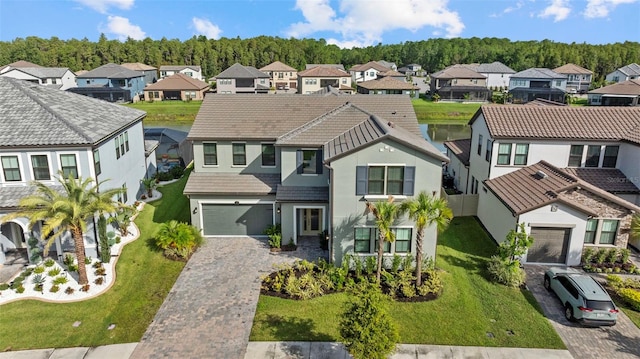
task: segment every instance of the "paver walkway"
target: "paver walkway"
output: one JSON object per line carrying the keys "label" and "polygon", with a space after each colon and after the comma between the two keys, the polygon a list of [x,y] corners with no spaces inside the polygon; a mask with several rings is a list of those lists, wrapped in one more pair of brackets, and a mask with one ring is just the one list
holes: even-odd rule
{"label": "paver walkway", "polygon": [[614,358],[619,359],[640,357],[640,331],[622,311],[619,314],[617,324],[612,327],[591,328],[570,322],[565,318],[563,305],[553,292],[548,292],[543,286],[543,274],[548,267],[532,265],[525,265],[527,276],[527,285],[542,308],[545,315],[549,320],[571,353],[575,358],[588,359]]}
{"label": "paver walkway", "polygon": [[267,241],[247,237],[207,238],[205,244],[192,256],[130,358],[222,358],[229,359],[244,359],[260,289],[260,276],[272,271],[274,264],[294,261],[303,257],[313,259],[324,252],[303,246],[299,251],[273,254],[269,252]]}

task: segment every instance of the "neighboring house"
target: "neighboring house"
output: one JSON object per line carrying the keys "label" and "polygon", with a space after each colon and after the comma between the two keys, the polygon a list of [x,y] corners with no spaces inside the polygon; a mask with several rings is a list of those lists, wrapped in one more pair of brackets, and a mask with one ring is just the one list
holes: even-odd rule
{"label": "neighboring house", "polygon": [[21,60],[14,62],[0,67],[0,74],[2,74],[10,70],[17,68],[32,68],[43,67],[41,66],[27,61]]}
{"label": "neighboring house", "polygon": [[594,106],[640,106],[640,78],[638,79],[630,80],[614,84],[597,89],[588,92],[588,104]]}
{"label": "neighboring house", "polygon": [[512,97],[513,103],[525,103],[540,98],[557,102],[564,102],[565,92],[566,94],[567,76],[560,74],[546,68],[531,68],[512,75],[509,84],[509,93]]}
{"label": "neighboring house", "polygon": [[[142,122],[145,112],[16,79],[0,77],[0,112],[4,115],[0,125],[0,217],[17,209],[19,200],[35,191],[32,181],[37,181],[56,188],[61,186],[54,178],[61,171],[66,176],[91,178],[97,182],[109,180],[101,185],[100,189],[123,188],[127,190],[118,200],[130,205],[135,201],[140,189],[140,180],[146,175],[145,146]],[[40,240],[40,226],[29,228],[27,218],[18,218],[0,226],[0,247],[1,251],[26,248],[28,239],[33,236]],[[93,222],[88,224],[85,239],[87,255],[97,258],[97,247]],[[61,259],[62,253],[74,247],[70,235],[65,235],[50,250]]]}
{"label": "neighboring house", "polygon": [[406,76],[403,74],[395,70],[389,70],[387,71],[378,73],[378,79],[381,79],[387,77],[392,78],[399,81],[406,82]]}
{"label": "neighboring house", "polygon": [[352,78],[352,82],[361,82],[378,79],[378,73],[383,73],[391,70],[390,68],[386,67],[375,61],[371,61],[367,63],[353,66],[349,71]]}
{"label": "neighboring house", "polygon": [[431,75],[431,82],[430,86],[432,95],[437,93],[440,97],[440,100],[467,101],[486,101],[490,100],[492,92],[487,87],[487,77],[469,68],[465,65],[455,65],[446,68]]}
{"label": "neighboring house", "polygon": [[397,69],[398,72],[402,73],[407,76],[416,76],[421,77],[426,75],[426,71],[422,69],[422,66],[418,64],[409,64],[404,66]]}
{"label": "neighboring house", "polygon": [[357,92],[361,94],[401,94],[413,96],[418,94],[417,93],[418,88],[412,84],[404,81],[400,81],[392,77],[383,77],[381,78],[357,83]]}
{"label": "neighboring house", "polygon": [[16,67],[2,73],[0,76],[6,77],[10,77],[56,88],[61,90],[65,90],[76,86],[76,75],[67,68],[51,67]]}
{"label": "neighboring house", "polygon": [[136,102],[140,100],[145,86],[145,78],[143,72],[130,70],[120,65],[109,63],[92,70],[76,76],[77,87],[69,89],[69,91],[91,97],[111,102]]}
{"label": "neighboring house", "polygon": [[566,91],[569,93],[586,93],[590,88],[593,76],[593,72],[587,69],[586,69],[574,64],[570,63],[553,69],[553,71],[559,74],[568,76],[567,77]]}
{"label": "neighboring house", "polygon": [[527,230],[537,239],[527,258],[527,262],[556,263],[578,266],[587,228],[591,229],[589,240],[596,246],[610,246],[626,247],[627,241],[628,217],[640,203],[640,108],[547,106],[487,105],[480,108],[471,121],[471,142],[453,141],[445,145],[454,156],[446,171],[462,194],[478,194],[477,215],[496,241],[502,241],[510,229],[515,229],[518,222],[525,222]]}
{"label": "neighboring house", "polygon": [[204,78],[202,74],[202,70],[200,66],[192,65],[176,65],[178,66],[170,65],[162,65],[159,70],[160,74],[160,79],[173,75],[177,73],[182,73],[197,80],[204,81]]}
{"label": "neighboring house", "polygon": [[330,86],[346,93],[351,93],[355,90],[352,88],[351,75],[343,70],[340,70],[334,67],[324,66],[318,66],[298,72],[298,94],[311,94],[321,90]]}
{"label": "neighboring house", "polygon": [[270,87],[279,90],[297,89],[297,74],[298,70],[279,61],[276,61],[258,70],[270,76]]}
{"label": "neighboring house", "polygon": [[[445,181],[444,185],[448,187],[452,187],[459,190],[468,188],[468,177],[470,164],[469,159],[471,148],[471,139],[460,139],[456,140],[442,142],[446,150],[446,154],[450,161],[445,168]],[[452,183],[446,183],[448,178]]]}
{"label": "neighboring house", "polygon": [[608,84],[613,82],[617,83],[640,78],[640,65],[635,63],[630,64],[617,69],[614,71],[606,75],[605,80]]}
{"label": "neighboring house", "polygon": [[152,66],[147,65],[142,63],[124,63],[120,65],[130,70],[143,72],[145,80],[145,85],[149,85],[154,83],[158,81],[158,69]]}
{"label": "neighboring house", "polygon": [[149,85],[144,88],[144,97],[146,101],[163,100],[180,100],[184,101],[191,100],[202,100],[210,87],[208,83],[194,79],[181,73],[177,73],[153,84]]}
{"label": "neighboring house", "polygon": [[385,61],[383,60],[379,60],[378,63],[386,68],[390,69],[393,71],[397,71],[398,69],[398,68],[396,64],[397,63]]}
{"label": "neighboring house", "polygon": [[340,70],[345,71],[344,65],[340,64],[306,64],[305,66],[305,70],[308,70],[312,68],[317,67],[332,68]]}
{"label": "neighboring house", "polygon": [[[285,94],[281,96],[232,96],[210,95],[206,97],[187,138],[193,141],[194,155],[194,169],[184,190],[191,203],[192,223],[207,236],[261,236],[268,225],[281,222],[283,243],[309,237],[314,240],[326,230],[330,240],[330,259],[339,263],[346,253],[375,257],[377,239],[373,215],[365,215],[365,201],[386,201],[391,194],[397,202],[422,191],[438,195],[441,181],[441,165],[447,158],[421,136],[414,110],[408,96],[327,96]],[[394,223],[395,243],[389,246],[385,256],[415,254],[416,226],[405,216]],[[433,225],[426,230],[424,252],[428,256],[434,257],[437,231]],[[257,122],[255,113],[261,114]]]}
{"label": "neighboring house", "polygon": [[496,62],[489,63],[484,63],[474,66],[473,70],[477,72],[486,76],[486,84],[489,89],[501,90],[502,89],[506,90],[509,86],[509,82],[512,75],[517,72],[500,62]]}
{"label": "neighboring house", "polygon": [[268,93],[270,77],[268,74],[262,72],[251,66],[244,66],[238,63],[236,63],[216,76],[216,81],[217,93],[222,94],[251,93]]}

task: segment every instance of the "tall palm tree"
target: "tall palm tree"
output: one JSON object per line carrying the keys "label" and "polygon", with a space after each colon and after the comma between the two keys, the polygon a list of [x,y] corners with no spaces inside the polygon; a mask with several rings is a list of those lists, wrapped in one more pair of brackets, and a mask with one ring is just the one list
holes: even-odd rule
{"label": "tall palm tree", "polygon": [[415,198],[405,200],[401,206],[401,211],[408,213],[409,218],[415,222],[416,226],[416,267],[415,271],[416,279],[416,286],[421,286],[422,249],[424,241],[424,235],[425,229],[435,223],[439,232],[447,227],[453,215],[451,210],[448,206],[446,200],[442,198],[437,198],[422,191]]}
{"label": "tall palm tree", "polygon": [[113,198],[124,190],[119,188],[98,192],[98,186],[106,181],[99,182],[97,186],[92,186],[93,178],[76,179],[71,176],[65,179],[61,171],[57,179],[64,189],[60,192],[39,182],[32,182],[36,189],[36,193],[19,200],[19,210],[2,218],[3,222],[19,217],[27,217],[31,227],[43,220],[41,236],[48,239],[43,253],[47,255],[51,245],[67,231],[71,232],[74,243],[76,256],[78,263],[79,285],[89,284],[85,264],[85,248],[83,235],[86,231],[87,221],[92,220],[95,214],[99,212],[113,213],[120,206]]}
{"label": "tall palm tree", "polygon": [[368,212],[374,214],[376,226],[378,230],[378,246],[377,269],[376,278],[378,283],[380,283],[382,266],[384,242],[395,242],[395,234],[392,232],[391,227],[400,213],[400,208],[397,204],[393,203],[393,199],[391,196],[388,201],[370,202],[365,203]]}

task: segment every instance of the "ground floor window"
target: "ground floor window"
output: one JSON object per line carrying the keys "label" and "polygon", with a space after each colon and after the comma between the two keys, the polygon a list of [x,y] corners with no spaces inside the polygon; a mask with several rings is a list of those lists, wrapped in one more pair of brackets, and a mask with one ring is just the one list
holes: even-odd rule
{"label": "ground floor window", "polygon": [[584,243],[591,244],[614,244],[617,234],[619,226],[619,220],[615,219],[589,219],[586,224]]}
{"label": "ground floor window", "polygon": [[[354,235],[354,253],[377,253],[378,247],[378,241],[379,231],[374,227],[356,227]],[[392,243],[385,241],[383,247],[383,253],[411,253],[411,248],[412,228],[405,228],[400,227],[396,228],[390,228],[395,235],[395,241]]]}

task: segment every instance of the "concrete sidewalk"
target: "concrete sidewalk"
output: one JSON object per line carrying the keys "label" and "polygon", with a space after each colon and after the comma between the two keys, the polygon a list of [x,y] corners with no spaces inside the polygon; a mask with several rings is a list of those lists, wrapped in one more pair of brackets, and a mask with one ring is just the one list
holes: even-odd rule
{"label": "concrete sidewalk", "polygon": [[[449,359],[453,358],[504,359],[572,359],[571,354],[566,350],[482,347],[399,344],[395,353],[388,358],[393,359]],[[265,358],[292,359],[347,359],[351,358],[342,344],[331,342],[249,342],[244,359],[261,359]],[[0,359],[129,359],[138,343],[127,343],[90,348],[84,347],[73,348],[32,350],[0,353]],[[206,358],[235,359],[243,358],[221,358],[212,353]]]}

